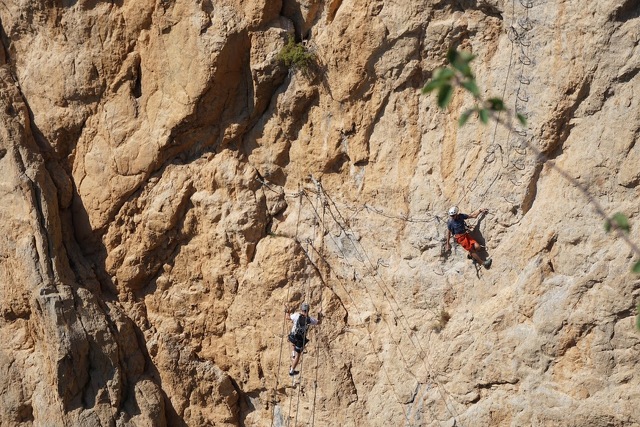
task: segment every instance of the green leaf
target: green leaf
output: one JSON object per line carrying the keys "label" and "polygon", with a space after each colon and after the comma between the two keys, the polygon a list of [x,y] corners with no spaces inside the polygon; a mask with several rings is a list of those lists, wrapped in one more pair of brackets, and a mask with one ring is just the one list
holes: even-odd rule
{"label": "green leaf", "polygon": [[474,79],[470,79],[462,82],[462,86],[470,92],[475,98],[479,98],[480,97],[480,93],[477,85]]}
{"label": "green leaf", "polygon": [[439,107],[444,108],[448,105],[452,97],[453,93],[453,86],[449,84],[445,84],[439,88],[438,96],[437,101]]}
{"label": "green leaf", "polygon": [[444,84],[448,84],[449,81],[454,77],[455,73],[451,69],[445,68],[439,68],[435,70],[433,79],[430,81],[423,87],[422,92],[424,94],[432,92],[433,90],[440,89]]}
{"label": "green leaf", "polygon": [[633,268],[632,267],[632,272],[640,274],[640,261],[637,261]]}
{"label": "green leaf", "polygon": [[452,48],[448,50],[447,57],[447,61],[452,64],[456,61],[457,61],[459,56],[459,52],[456,49]]}
{"label": "green leaf", "polygon": [[473,74],[471,70],[471,68],[468,63],[459,61],[455,62],[451,65],[466,77],[471,79],[473,78]]}
{"label": "green leaf", "polygon": [[617,213],[613,215],[612,220],[615,224],[616,228],[620,229],[628,233],[630,230],[630,225],[627,216],[621,213]]}
{"label": "green leaf", "polygon": [[476,56],[472,54],[464,51],[455,51],[455,54],[449,53],[448,58],[449,61],[454,68],[461,72],[464,76],[473,79],[473,74],[471,68],[469,64]]}
{"label": "green leaf", "polygon": [[527,121],[526,117],[522,114],[521,113],[517,113],[517,117],[522,126],[526,126],[527,125]]}
{"label": "green leaf", "polygon": [[454,77],[455,73],[452,69],[448,68],[440,68],[436,70],[435,74],[435,78],[443,81],[448,82]]}
{"label": "green leaf", "polygon": [[489,114],[487,110],[485,109],[479,109],[478,111],[478,115],[480,119],[483,124],[487,124],[489,120]]}
{"label": "green leaf", "polygon": [[463,112],[459,119],[459,127],[460,127],[464,126],[473,112],[475,110],[470,109]]}
{"label": "green leaf", "polygon": [[424,94],[429,93],[443,85],[445,83],[441,80],[437,79],[434,79],[430,81],[423,87],[422,92]]}
{"label": "green leaf", "polygon": [[605,222],[604,227],[606,232],[608,233],[610,232],[612,227],[612,223],[611,220],[607,219]]}
{"label": "green leaf", "polygon": [[494,111],[501,111],[505,110],[504,101],[500,98],[491,98],[486,101],[489,103],[489,108]]}
{"label": "green leaf", "polygon": [[467,63],[469,63],[477,56],[465,51],[459,51],[458,53],[461,60]]}

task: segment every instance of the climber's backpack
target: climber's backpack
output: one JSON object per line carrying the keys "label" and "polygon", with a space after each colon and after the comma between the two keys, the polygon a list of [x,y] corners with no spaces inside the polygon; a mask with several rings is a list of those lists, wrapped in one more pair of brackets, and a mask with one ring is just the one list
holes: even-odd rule
{"label": "climber's backpack", "polygon": [[293,343],[305,343],[309,340],[305,337],[307,328],[310,323],[308,316],[299,315],[294,327],[293,331],[289,335],[289,341]]}

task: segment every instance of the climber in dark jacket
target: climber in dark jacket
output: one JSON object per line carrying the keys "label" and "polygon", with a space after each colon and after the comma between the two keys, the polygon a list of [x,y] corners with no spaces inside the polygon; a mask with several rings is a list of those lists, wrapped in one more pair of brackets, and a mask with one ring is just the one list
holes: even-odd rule
{"label": "climber in dark jacket", "polygon": [[450,239],[452,235],[458,244],[468,251],[471,257],[477,262],[487,268],[489,268],[491,264],[491,258],[488,258],[483,262],[478,252],[482,247],[468,232],[465,220],[469,218],[475,218],[482,214],[486,214],[489,210],[481,208],[469,214],[460,213],[458,206],[452,206],[449,210],[449,219],[447,222],[447,236],[445,246],[445,251],[450,251]]}

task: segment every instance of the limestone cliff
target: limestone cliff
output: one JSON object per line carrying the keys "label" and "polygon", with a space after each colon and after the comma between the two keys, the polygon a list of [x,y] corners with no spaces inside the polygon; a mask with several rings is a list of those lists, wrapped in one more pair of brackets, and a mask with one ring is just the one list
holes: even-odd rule
{"label": "limestone cliff", "polygon": [[[361,0],[138,0],[47,0],[36,2],[0,0],[0,170],[0,425],[69,426],[627,426],[640,425],[639,337],[634,321],[640,278],[629,271],[639,254],[604,228],[594,202],[608,213],[625,212],[632,225],[630,240],[638,241],[640,174],[640,4],[638,0],[577,2],[566,0]],[[458,90],[446,112],[420,90],[454,45],[476,54],[474,70],[484,96],[502,96],[509,108],[527,116],[527,127],[484,126],[474,119],[460,129],[457,118],[473,99]],[[494,261],[492,269],[476,269],[458,246],[449,256],[442,255],[447,208],[454,203],[466,213],[485,206],[490,213],[474,225]],[[325,318],[313,331],[295,387],[287,373],[290,354],[284,308],[294,309],[304,300]],[[277,57],[291,36],[315,58],[308,69],[288,69]],[[586,197],[570,179],[589,189]]]}

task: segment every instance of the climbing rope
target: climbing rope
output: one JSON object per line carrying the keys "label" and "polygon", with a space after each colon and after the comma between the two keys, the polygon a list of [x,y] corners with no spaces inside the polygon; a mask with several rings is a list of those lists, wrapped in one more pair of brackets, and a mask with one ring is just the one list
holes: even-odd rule
{"label": "climbing rope", "polygon": [[[373,335],[370,329],[370,325],[366,326],[367,335],[373,351],[377,358],[384,372],[390,387],[396,398],[396,400],[400,405],[405,415],[405,420],[409,426],[410,420],[410,415],[406,410],[402,404],[393,382],[391,381],[391,377],[378,353],[374,343]],[[333,273],[335,279],[340,285],[349,298],[357,314],[362,315],[355,300],[354,299],[351,292],[342,284],[341,278],[334,273],[335,269],[331,265],[318,251],[314,246],[313,248],[320,257],[325,265],[327,265],[330,273]],[[431,413],[434,420],[438,419],[433,410],[430,406],[426,406]],[[404,367],[410,372],[410,364],[404,359]],[[430,386],[427,386],[427,391],[429,390]],[[419,381],[418,384],[422,384]]]}
{"label": "climbing rope", "polygon": [[[406,325],[400,325],[403,331],[416,351],[424,367],[431,377],[433,377],[433,368],[426,359],[425,351],[418,340],[415,344],[410,332],[411,328],[400,306],[393,296],[388,286],[379,274],[377,268],[373,266],[370,258],[360,243],[353,240],[351,237],[354,233],[345,229],[348,225],[342,224],[336,220],[337,225],[342,229],[353,245],[360,248],[371,269],[374,280],[380,289],[392,312],[395,319],[405,322]],[[450,408],[445,395],[451,396],[442,385],[435,381],[444,403],[451,416],[455,419],[459,418],[456,412]],[[329,208],[333,207],[336,211],[338,217],[344,221],[344,217],[340,213],[335,203],[329,195],[323,189],[323,191],[329,202]],[[410,367],[403,355],[403,360],[407,368]],[[365,287],[370,299],[374,300],[371,295]],[[389,328],[390,332],[392,331],[385,318],[385,322]],[[395,302],[396,308],[393,307],[392,299]],[[332,215],[335,221],[336,215]],[[399,343],[395,344],[399,347]]]}
{"label": "climbing rope", "polygon": [[[356,267],[348,261],[348,256],[344,252],[329,229],[326,217],[327,211],[336,226],[350,241],[356,254],[356,258],[364,265],[368,265],[375,282],[380,289],[391,310],[395,319],[400,321],[400,327],[417,353],[416,358],[420,360],[433,382],[437,387],[445,408],[455,420],[460,417],[449,404],[448,399],[453,399],[446,389],[437,380],[433,374],[434,369],[426,358],[426,353],[420,344],[415,342],[409,331],[411,328],[397,301],[393,298],[389,287],[379,276],[377,270],[380,265],[385,265],[378,261],[374,264],[362,245],[353,239],[353,232],[347,224],[347,221],[335,202],[322,187],[320,183],[315,181],[316,191],[300,189],[297,193],[287,194],[282,191],[270,189],[286,196],[299,198],[299,212],[295,240],[299,243],[310,263],[314,265],[319,275],[323,275],[310,255],[310,247],[317,255],[318,259],[322,261],[333,271],[327,260],[308,238],[306,248],[300,241],[298,235],[300,212],[303,204],[302,199],[306,198],[315,216],[314,229],[314,236],[317,232],[316,227],[319,222],[322,226],[324,235],[329,236],[341,253],[341,258],[345,260],[349,266],[356,271]],[[365,204],[361,210],[365,210],[388,217],[409,222],[431,222],[435,220],[440,221],[437,216],[430,218],[412,218],[405,215],[391,215],[378,208]],[[366,325],[367,334],[391,389],[399,403],[401,403],[398,393],[383,361],[377,353],[370,326]],[[412,364],[403,356],[401,340],[392,339],[408,372],[417,380],[411,369]],[[308,192],[316,193],[318,206],[322,206],[324,214],[320,215],[310,198]],[[365,285],[364,289],[376,312],[381,313],[380,308],[375,304],[373,296]],[[351,294],[336,276],[340,284],[351,300],[357,313],[361,313]],[[394,336],[392,327],[383,315],[384,322],[392,337]],[[409,416],[405,407],[401,404],[405,419],[409,423]],[[288,420],[291,419],[291,406],[292,400],[290,399]],[[296,411],[296,423],[299,406],[300,389]],[[304,359],[301,354],[301,373]],[[316,358],[320,353],[316,348]],[[317,371],[315,387],[317,386]],[[315,413],[315,403],[312,418]],[[356,211],[355,216],[360,212]]]}
{"label": "climbing rope", "polygon": [[[274,390],[274,399],[272,403],[272,408],[271,427],[274,425],[276,400],[278,389],[280,372],[281,370],[282,354],[284,343],[284,338],[287,334],[286,333],[286,323],[287,321],[286,316],[283,315],[283,325],[281,331],[281,339],[278,362],[278,367],[276,373],[276,382]],[[299,194],[298,216],[296,220],[296,228],[295,226],[296,240],[298,233],[300,219],[300,215],[302,207],[302,194],[300,191]],[[289,282],[289,275],[287,272],[287,292],[285,302],[284,301],[283,306],[289,301],[290,287],[288,284]],[[264,182],[268,189],[271,187]],[[273,189],[270,190],[274,191]]]}
{"label": "climbing rope", "polygon": [[[319,355],[320,349],[319,345],[321,337],[320,333],[320,329],[318,326],[316,336],[316,350],[315,354],[316,358],[316,363],[314,383],[313,396],[313,400],[311,414],[311,427],[313,427],[315,423],[315,411],[317,394],[318,382]],[[322,306],[323,308],[323,287],[324,281],[321,280],[321,284],[319,302],[319,306],[320,308],[319,313],[323,313]],[[326,205],[322,202],[322,223],[324,224],[325,219]],[[321,237],[320,248],[324,247],[323,237]],[[320,321],[322,319],[317,319]],[[322,257],[322,254],[319,255]]]}
{"label": "climbing rope", "polygon": [[[296,407],[296,411],[294,423],[294,426],[297,426],[297,422],[299,411],[300,400],[300,396],[302,392],[303,367],[304,359],[304,344],[300,356],[299,370],[298,389]],[[293,380],[294,382],[295,380],[295,376]]]}
{"label": "climbing rope", "polygon": [[[533,23],[529,17],[529,11],[533,6],[533,0],[520,0],[519,2],[524,9],[524,16],[516,20],[516,0],[512,0],[512,12],[513,22],[507,29],[507,35],[511,44],[511,49],[507,71],[502,91],[502,99],[505,99],[506,92],[514,64],[514,56],[517,56],[519,72],[516,78],[518,83],[515,90],[514,105],[514,111],[528,119],[529,115],[526,109],[526,104],[530,99],[527,89],[531,82],[531,78],[526,76],[526,69],[534,64],[530,54],[530,41],[527,37],[529,32],[533,29]],[[503,145],[496,142],[499,125],[499,121],[495,121],[491,142],[487,148],[483,163],[473,179],[464,189],[456,204],[462,204],[465,199],[478,185],[478,179],[485,169],[483,165],[494,162],[499,152],[502,169],[524,174],[526,167],[525,163],[528,132],[525,128],[515,129],[515,136],[511,129],[507,129],[506,144],[507,150],[503,149]],[[484,192],[478,197],[482,199],[486,196],[499,177],[504,174],[498,170],[496,178],[489,185],[484,188]],[[498,112],[498,120],[502,113]]]}
{"label": "climbing rope", "polygon": [[[284,338],[286,334],[286,320],[287,322],[286,316],[283,315],[283,322],[281,332],[281,341],[278,362],[278,367],[276,373],[276,382],[274,390],[274,400],[272,403],[272,413],[271,426],[273,427],[274,423],[275,413],[275,409],[277,401],[276,397],[278,391],[280,371],[281,371],[282,354],[284,343]],[[287,287],[287,296],[286,301],[288,301],[289,293],[289,287]],[[287,281],[289,278],[287,274]]]}
{"label": "climbing rope", "polygon": [[[296,413],[295,417],[294,426],[298,425],[297,424],[297,418],[299,405],[300,395],[300,391],[302,387],[302,371],[304,359],[304,348],[306,343],[303,340],[302,350],[299,357],[299,376],[299,384],[297,396]],[[301,212],[303,197],[304,192],[300,190],[300,185],[297,197],[298,195],[299,199],[299,205],[298,216],[296,226],[296,231],[295,240],[298,241],[298,234]],[[287,425],[291,419],[292,402],[293,400],[289,397],[289,409],[287,419]],[[295,376],[292,376],[292,381],[295,385]],[[295,356],[292,352],[292,358]],[[306,333],[304,336],[306,340]],[[308,281],[308,275],[307,277],[307,283]]]}
{"label": "climbing rope", "polygon": [[[320,190],[328,201],[330,214],[334,221],[351,242],[354,247],[361,257],[369,263],[371,270],[376,272],[373,276],[389,305],[395,319],[409,323],[396,301],[397,308],[394,308],[392,302],[393,297],[388,297],[391,293],[387,285],[379,276],[377,271],[363,247],[352,239],[353,232],[346,229],[345,219],[330,196],[319,186]],[[433,377],[433,368],[426,359],[425,352],[419,343],[416,344],[408,331],[410,326],[401,325],[401,327],[418,353],[417,357],[420,359],[424,367],[431,377]],[[451,397],[444,387],[435,380],[444,403],[447,410],[454,419],[459,418],[455,410],[451,408],[445,396]],[[399,352],[408,371],[415,379],[415,375],[411,372],[409,362],[405,359],[402,351]],[[381,312],[373,301],[373,297],[367,287],[364,288],[376,311]],[[393,332],[387,320],[384,319],[392,337],[394,336]],[[393,341],[400,350],[401,347],[400,342]],[[344,260],[348,257],[343,253]],[[336,245],[340,251],[340,246]],[[402,315],[397,315],[399,311]],[[355,267],[349,263],[352,268]],[[335,211],[333,213],[332,206]]]}
{"label": "climbing rope", "polygon": [[[306,342],[303,342],[303,350],[300,355],[299,363],[298,390],[297,395],[294,421],[294,425],[297,425],[300,411],[300,397],[303,393],[304,366],[304,357]],[[321,276],[321,272],[316,266],[316,264],[309,254],[309,247],[313,245],[313,239],[317,236],[318,222],[318,218],[314,216],[313,229],[312,238],[306,239],[306,248],[300,240],[297,231],[294,239],[302,250],[311,265],[316,269],[317,273]],[[319,344],[320,336],[318,331],[316,339],[316,362],[314,386],[314,393],[313,408],[311,412],[312,419],[315,420],[315,401],[317,393],[317,383],[319,360]],[[313,299],[312,291],[310,282],[311,275],[307,273],[306,283],[303,300],[310,301]],[[299,189],[297,195],[300,201],[298,206],[302,206],[302,200],[303,196],[307,199],[313,211],[317,213],[317,209],[305,191]],[[292,398],[289,401],[289,411],[288,420],[291,420],[292,402]],[[320,289],[319,306],[321,312],[322,306],[322,288]],[[317,205],[320,206],[322,202],[318,195],[317,201]],[[300,218],[300,211],[297,217]],[[299,228],[297,224],[296,230]],[[293,380],[295,383],[295,376]]]}
{"label": "climbing rope", "polygon": [[[374,342],[368,325],[367,329],[372,346],[377,357],[384,371],[390,386],[397,398],[398,402],[400,402],[400,399],[396,391],[392,381],[388,372],[384,366],[384,362],[380,358],[375,348]],[[323,226],[324,231],[323,234],[327,234],[333,239],[331,233],[326,232],[326,221],[324,218],[324,213],[322,219],[313,204],[309,198],[307,192],[303,193],[310,203],[310,205],[314,212],[316,219],[318,219]],[[314,265],[319,275],[319,276],[323,276],[319,268],[308,252],[304,251],[310,263]],[[316,253],[323,261],[327,265],[329,265],[328,261],[327,261],[313,244],[311,244],[306,247],[311,247]],[[357,311],[359,311],[355,302],[351,296],[351,293],[344,288],[345,291],[353,301]],[[406,412],[404,406],[402,406],[402,409],[405,414],[406,419]],[[323,209],[326,207],[326,203],[322,203]],[[381,311],[373,304],[377,312]],[[405,358],[405,366],[408,367],[408,363]],[[369,295],[370,299],[373,301],[372,295]],[[391,330],[387,322],[388,327],[391,332]],[[347,256],[343,254],[345,257]]]}
{"label": "climbing rope", "polygon": [[[370,323],[365,326],[367,332],[367,336],[373,351],[387,380],[390,387],[405,416],[405,420],[409,418],[404,407],[401,403],[401,400],[395,386],[391,379],[391,376],[388,371],[376,348],[372,333],[370,329]],[[327,267],[330,273],[333,273],[335,281],[340,284],[340,285],[349,298],[357,314],[362,317],[362,314],[351,293],[342,282],[341,278],[336,275],[333,268],[326,258],[322,257],[317,248],[312,245],[311,248],[319,257]],[[318,266],[316,266],[316,270],[320,271]],[[405,367],[409,367],[405,363]]]}

